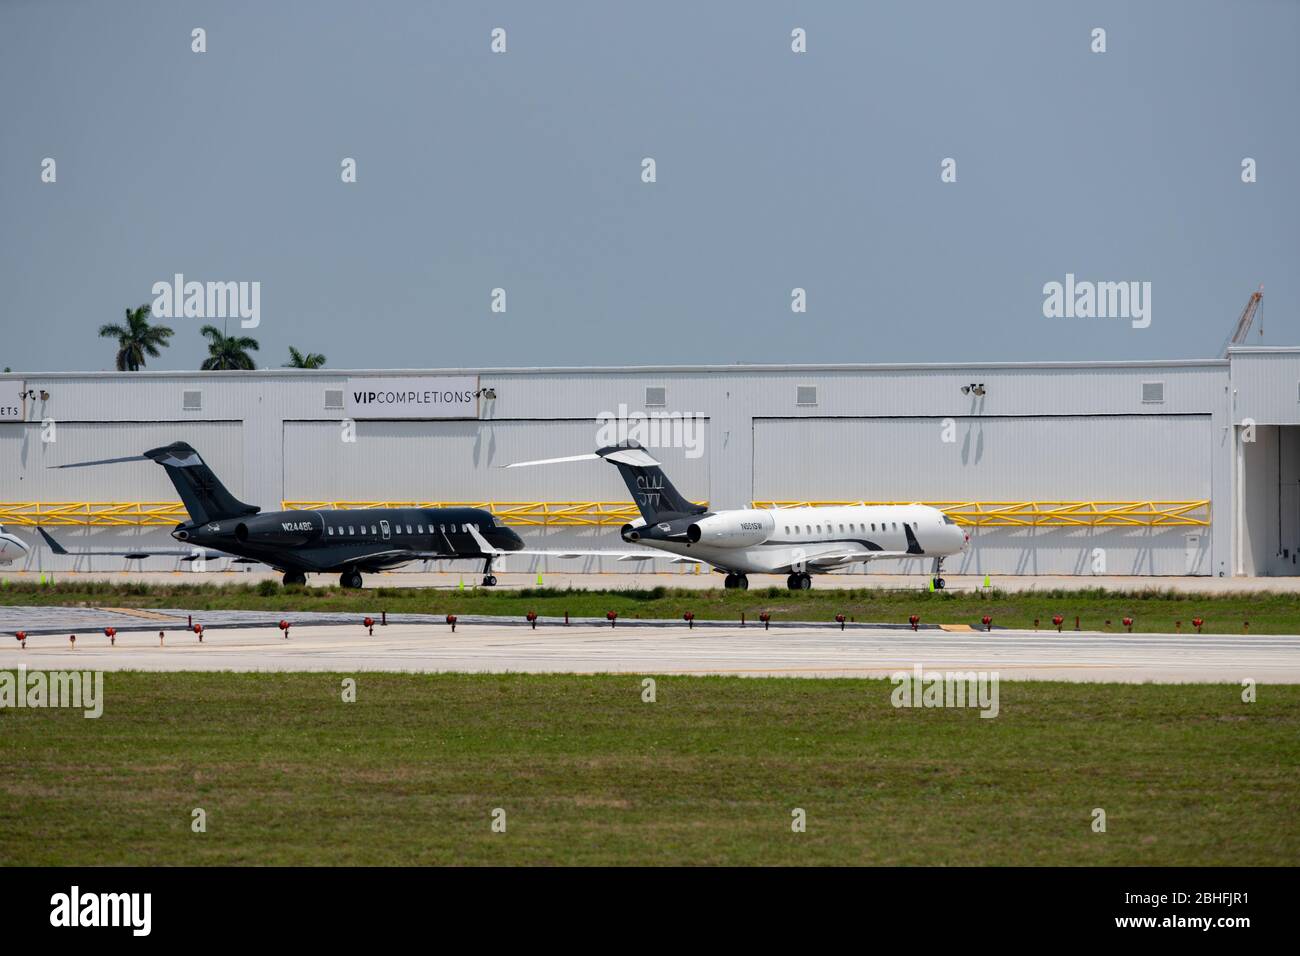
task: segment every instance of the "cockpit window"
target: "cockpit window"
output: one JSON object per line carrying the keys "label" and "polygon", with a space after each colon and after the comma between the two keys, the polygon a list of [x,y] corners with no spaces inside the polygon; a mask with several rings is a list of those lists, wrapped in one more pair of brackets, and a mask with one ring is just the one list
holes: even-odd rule
{"label": "cockpit window", "polygon": [[957,523],[954,520],[946,514],[943,514],[943,522],[946,524],[953,525]]}

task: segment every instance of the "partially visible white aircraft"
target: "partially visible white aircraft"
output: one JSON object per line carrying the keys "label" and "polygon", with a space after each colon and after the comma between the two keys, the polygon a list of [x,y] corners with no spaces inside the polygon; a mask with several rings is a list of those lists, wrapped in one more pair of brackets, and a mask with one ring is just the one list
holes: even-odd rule
{"label": "partially visible white aircraft", "polygon": [[27,555],[29,551],[28,547],[21,539],[10,533],[5,532],[3,525],[0,525],[0,564],[7,565]]}
{"label": "partially visible white aircraft", "polygon": [[509,464],[508,468],[596,459],[608,460],[618,468],[642,517],[622,526],[622,540],[669,552],[686,561],[702,561],[726,573],[725,588],[748,589],[748,573],[786,573],[789,590],[805,590],[811,587],[811,575],[880,559],[933,558],[933,586],[943,589],[942,561],[966,549],[970,537],[943,512],[925,505],[835,506],[782,509],[741,509],[712,512],[683,498],[663,473],[659,463],[634,441],[583,455]]}

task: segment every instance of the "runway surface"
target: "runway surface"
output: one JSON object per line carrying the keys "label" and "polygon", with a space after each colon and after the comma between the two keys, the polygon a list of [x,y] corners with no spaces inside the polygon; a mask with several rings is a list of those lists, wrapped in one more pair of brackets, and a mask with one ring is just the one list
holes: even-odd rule
{"label": "runway surface", "polygon": [[202,644],[192,632],[167,631],[161,647],[156,629],[118,633],[114,647],[100,631],[81,634],[74,650],[64,635],[31,636],[24,650],[10,637],[0,647],[0,669],[185,671],[192,670],[365,672],[369,671],[675,674],[818,677],[883,677],[921,665],[925,670],[998,672],[999,678],[1119,682],[1300,682],[1300,636],[1121,635],[1086,632],[960,632],[884,627],[839,630],[833,626],[741,627],[730,625],[690,629],[683,624],[653,626],[547,625],[534,630],[519,624],[460,624],[454,633],[445,623],[405,623],[375,627],[371,637],[361,625],[294,625],[287,640],[269,621],[262,626],[207,630]]}

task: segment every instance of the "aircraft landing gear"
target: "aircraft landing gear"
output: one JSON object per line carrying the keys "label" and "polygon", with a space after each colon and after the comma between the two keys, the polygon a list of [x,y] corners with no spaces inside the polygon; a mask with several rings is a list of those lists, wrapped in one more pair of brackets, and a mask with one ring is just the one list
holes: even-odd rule
{"label": "aircraft landing gear", "polygon": [[724,580],[724,587],[727,589],[734,589],[747,590],[749,582],[746,575],[740,574],[728,573]]}
{"label": "aircraft landing gear", "polygon": [[811,576],[806,573],[795,573],[788,576],[787,583],[788,589],[793,591],[800,590],[807,590],[811,588]]}
{"label": "aircraft landing gear", "polygon": [[290,586],[305,586],[307,581],[305,572],[290,571],[283,574],[283,585],[287,587]]}
{"label": "aircraft landing gear", "polygon": [[482,586],[491,587],[497,585],[497,578],[491,572],[493,562],[491,557],[486,559],[484,570],[484,576],[482,580]]}
{"label": "aircraft landing gear", "polygon": [[941,590],[945,588],[946,583],[942,576],[942,569],[943,557],[935,557],[934,568],[932,582],[934,589]]}
{"label": "aircraft landing gear", "polygon": [[359,589],[363,587],[363,581],[362,576],[357,570],[349,570],[342,573],[340,577],[340,584],[341,588]]}

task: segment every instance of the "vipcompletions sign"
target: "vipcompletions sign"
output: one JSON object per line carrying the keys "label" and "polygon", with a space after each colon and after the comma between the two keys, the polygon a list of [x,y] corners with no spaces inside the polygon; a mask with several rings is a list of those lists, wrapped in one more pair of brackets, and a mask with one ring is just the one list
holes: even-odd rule
{"label": "vipcompletions sign", "polygon": [[476,376],[456,376],[452,377],[414,377],[350,378],[345,389],[344,408],[348,417],[359,419],[391,418],[422,419],[478,418],[478,380]]}

